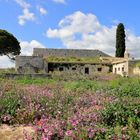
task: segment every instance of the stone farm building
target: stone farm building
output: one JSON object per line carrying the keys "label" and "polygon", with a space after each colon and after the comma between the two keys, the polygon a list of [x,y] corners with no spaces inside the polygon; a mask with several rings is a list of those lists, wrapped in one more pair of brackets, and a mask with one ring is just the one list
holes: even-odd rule
{"label": "stone farm building", "polygon": [[86,50],[66,49],[56,49],[38,48],[34,48],[33,55],[31,56],[17,56],[16,59],[16,70],[18,73],[25,74],[35,74],[42,73],[46,74],[54,72],[66,72],[83,74],[87,74],[92,75],[98,73],[106,73],[113,72],[114,74],[118,74],[124,76],[126,76],[135,74],[140,75],[140,61],[138,60],[130,59],[128,53],[125,53],[125,57],[124,58],[120,58],[112,57],[98,50]]}
{"label": "stone farm building", "polygon": [[81,74],[92,74],[98,72],[105,72],[105,73],[109,72],[110,66],[110,64],[103,62],[98,58],[103,57],[109,57],[108,55],[98,50],[85,50],[65,49],[51,49],[35,48],[32,56],[17,56],[16,59],[16,69],[18,73],[25,73],[29,74],[42,72],[46,73],[57,72],[55,71],[64,72],[75,72]]}

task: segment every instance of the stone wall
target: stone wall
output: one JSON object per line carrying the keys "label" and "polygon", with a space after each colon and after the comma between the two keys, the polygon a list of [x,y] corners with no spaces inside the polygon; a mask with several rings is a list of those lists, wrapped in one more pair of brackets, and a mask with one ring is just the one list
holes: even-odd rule
{"label": "stone wall", "polygon": [[132,75],[139,75],[140,77],[140,60],[132,60],[130,61],[129,62],[129,74]]}
{"label": "stone wall", "polygon": [[80,50],[72,49],[55,49],[39,48],[34,48],[33,55],[34,56],[39,56],[44,57],[42,56],[48,57],[52,56],[59,57],[89,57],[104,56],[108,56],[108,55],[98,50],[82,50],[78,49]]}
{"label": "stone wall", "polygon": [[6,75],[5,73],[3,77],[9,79],[22,78],[51,78],[53,77],[49,74],[16,74],[6,73]]}
{"label": "stone wall", "polygon": [[65,72],[74,73],[82,74],[86,74],[93,75],[97,73],[108,73],[110,69],[110,66],[99,64],[83,64],[79,63],[81,64],[76,63],[78,64],[74,63],[49,63],[48,66],[48,72],[63,72],[61,73]]}
{"label": "stone wall", "polygon": [[41,70],[44,70],[44,62],[42,58],[41,57],[33,56],[17,56],[16,59],[16,70],[18,73],[22,73],[31,74],[37,73]]}

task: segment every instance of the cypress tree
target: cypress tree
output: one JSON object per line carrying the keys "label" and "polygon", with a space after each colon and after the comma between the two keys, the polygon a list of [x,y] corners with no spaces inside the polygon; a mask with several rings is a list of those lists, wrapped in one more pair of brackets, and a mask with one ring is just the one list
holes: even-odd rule
{"label": "cypress tree", "polygon": [[124,26],[121,22],[120,24],[118,24],[116,32],[116,55],[114,56],[119,57],[124,57],[125,49],[125,31]]}

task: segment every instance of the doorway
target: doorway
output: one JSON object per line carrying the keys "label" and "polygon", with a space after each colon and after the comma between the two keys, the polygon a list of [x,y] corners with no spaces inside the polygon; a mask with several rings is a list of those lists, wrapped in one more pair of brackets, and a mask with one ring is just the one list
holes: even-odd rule
{"label": "doorway", "polygon": [[89,74],[89,68],[86,67],[85,70],[85,74]]}

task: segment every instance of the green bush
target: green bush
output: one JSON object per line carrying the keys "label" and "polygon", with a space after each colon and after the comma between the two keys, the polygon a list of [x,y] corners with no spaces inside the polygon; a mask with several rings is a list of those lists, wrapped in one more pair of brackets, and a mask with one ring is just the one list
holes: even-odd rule
{"label": "green bush", "polygon": [[[139,125],[140,119],[140,104],[139,106],[135,106],[127,104],[127,105],[121,102],[116,102],[118,103],[113,103],[108,105],[105,110],[104,109],[101,113],[103,121],[103,122],[105,125],[113,127],[117,125],[117,124],[121,126],[125,126],[129,124],[129,119],[132,118],[133,118],[133,122],[132,122],[134,126],[134,128],[138,128],[140,124]],[[134,112],[136,111],[139,113]]]}
{"label": "green bush", "polygon": [[[20,107],[21,103],[19,97],[13,92],[7,92],[1,96],[0,101],[0,111],[1,109],[0,114],[0,116],[5,116],[6,117],[7,115],[14,116],[16,115],[16,112],[19,107]],[[5,120],[5,123],[10,123],[12,120],[11,121],[12,117],[10,120]],[[3,118],[1,117],[0,122],[4,122]]]}

